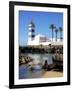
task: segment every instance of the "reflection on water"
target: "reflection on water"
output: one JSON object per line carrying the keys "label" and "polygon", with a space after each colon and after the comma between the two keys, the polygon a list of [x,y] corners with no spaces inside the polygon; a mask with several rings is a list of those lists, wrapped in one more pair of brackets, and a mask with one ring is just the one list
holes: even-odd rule
{"label": "reflection on water", "polygon": [[[26,79],[29,78],[27,79],[32,78],[40,78],[43,74],[44,71],[42,70],[42,66],[44,63],[46,59],[48,63],[48,64],[52,64],[53,63],[52,58],[52,54],[26,54],[29,56],[33,58],[33,62],[31,64],[33,67],[34,68],[30,68],[30,66],[26,65],[21,65],[19,68],[19,79]],[[24,55],[25,55],[25,54],[24,53]],[[32,65],[32,64],[33,64],[34,65]]]}
{"label": "reflection on water", "polygon": [[23,66],[20,66],[19,71],[19,77],[20,79],[33,78],[37,78],[41,77],[42,73],[43,73],[41,69],[37,69],[31,70],[27,67],[25,65],[21,65]]}

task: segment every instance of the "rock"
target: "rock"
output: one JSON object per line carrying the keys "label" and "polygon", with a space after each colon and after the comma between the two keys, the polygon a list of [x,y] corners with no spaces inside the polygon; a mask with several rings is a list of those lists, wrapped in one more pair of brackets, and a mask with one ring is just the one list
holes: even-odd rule
{"label": "rock", "polygon": [[24,56],[19,56],[19,64],[21,65],[22,64],[26,64],[34,60],[30,57],[26,55],[22,55]]}
{"label": "rock", "polygon": [[50,65],[49,67],[48,63],[46,59],[45,62],[43,66],[41,67],[45,70],[50,70]]}

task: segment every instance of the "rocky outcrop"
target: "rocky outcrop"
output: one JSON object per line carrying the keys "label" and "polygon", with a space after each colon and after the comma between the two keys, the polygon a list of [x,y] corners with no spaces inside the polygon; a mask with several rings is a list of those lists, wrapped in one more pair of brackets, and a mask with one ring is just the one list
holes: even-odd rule
{"label": "rocky outcrop", "polygon": [[24,64],[26,64],[32,61],[34,60],[30,57],[26,55],[21,56],[20,54],[19,59],[19,65]]}

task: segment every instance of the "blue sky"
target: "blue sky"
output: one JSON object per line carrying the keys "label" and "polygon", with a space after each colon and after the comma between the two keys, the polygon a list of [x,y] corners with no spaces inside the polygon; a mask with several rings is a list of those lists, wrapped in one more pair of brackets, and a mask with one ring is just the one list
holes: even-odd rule
{"label": "blue sky", "polygon": [[[51,29],[49,29],[50,24],[54,24],[57,28],[62,27],[63,27],[63,13],[49,12],[44,12],[30,11],[24,11],[20,10],[19,13],[19,45],[21,45],[22,46],[27,44],[28,36],[28,31],[29,33],[28,26],[30,21],[32,20],[34,22],[35,26],[35,34],[38,35],[36,34],[41,34],[45,35],[49,38],[53,37],[51,35]],[[59,36],[60,32],[59,34],[58,32],[58,38]],[[54,36],[55,38],[55,34],[54,32]]]}

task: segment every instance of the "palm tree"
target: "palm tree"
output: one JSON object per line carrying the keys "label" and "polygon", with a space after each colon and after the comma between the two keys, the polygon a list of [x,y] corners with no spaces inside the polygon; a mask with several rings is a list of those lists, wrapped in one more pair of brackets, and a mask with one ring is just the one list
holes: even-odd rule
{"label": "palm tree", "polygon": [[59,27],[60,35],[60,41],[62,41],[62,31],[63,31],[62,27]]}
{"label": "palm tree", "polygon": [[58,29],[55,29],[56,37],[56,42],[57,40]]}
{"label": "palm tree", "polygon": [[52,42],[53,40],[53,32],[56,27],[55,28],[54,24],[51,24],[49,28],[52,30]]}

